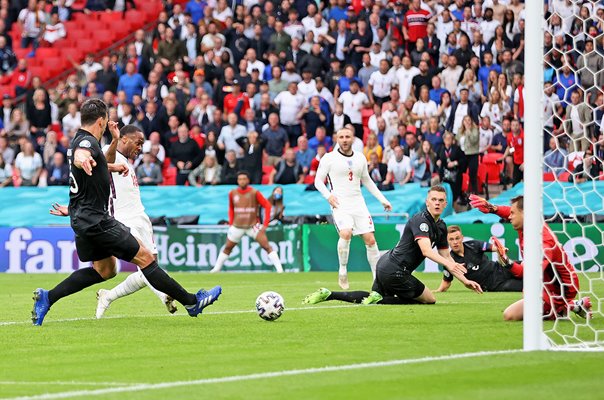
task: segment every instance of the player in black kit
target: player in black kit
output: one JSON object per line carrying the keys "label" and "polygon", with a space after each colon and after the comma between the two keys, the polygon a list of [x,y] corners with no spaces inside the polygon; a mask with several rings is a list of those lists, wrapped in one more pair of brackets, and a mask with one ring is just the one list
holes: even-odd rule
{"label": "player in black kit", "polygon": [[[464,237],[459,226],[453,225],[448,227],[448,233],[447,238],[451,251],[452,258],[457,262],[465,265],[467,272],[465,277],[479,283],[483,291],[494,292],[521,292],[523,288],[523,280],[514,276],[509,269],[504,267],[497,262],[490,260],[484,252],[497,252],[495,245],[483,241],[475,240],[463,241]],[[444,270],[442,282],[436,292],[443,292],[449,289],[454,277],[446,270]]]}
{"label": "player in black kit", "polygon": [[77,292],[85,288],[112,278],[116,275],[116,257],[141,266],[143,274],[151,285],[183,304],[191,316],[197,316],[207,306],[213,303],[221,293],[221,286],[216,286],[208,291],[200,290],[195,294],[189,293],[159,267],[151,251],[140,244],[127,227],[113,218],[108,211],[108,203],[111,183],[110,172],[128,173],[128,166],[108,164],[102,151],[99,142],[107,127],[114,138],[120,137],[117,123],[112,122],[108,123],[108,108],[100,99],[89,99],[81,106],[81,128],[77,133],[68,152],[68,157],[70,168],[70,195],[69,210],[71,226],[75,233],[76,250],[81,261],[92,261],[92,267],[77,270],[51,290],[38,289],[34,290],[34,307],[32,313],[33,325],[42,325],[44,318],[50,307],[60,299]]}
{"label": "player in black kit", "polygon": [[[354,303],[373,304],[433,304],[437,301],[431,291],[420,281],[412,275],[413,271],[427,258],[442,265],[448,270],[467,287],[479,293],[483,293],[480,285],[473,281],[466,279],[464,275],[467,271],[462,264],[456,262],[452,259],[448,249],[446,224],[439,218],[447,205],[446,196],[446,190],[441,186],[434,186],[429,189],[426,201],[426,210],[415,214],[405,226],[401,239],[394,249],[390,250],[381,256],[377,264],[376,276],[371,293],[364,291],[342,292],[332,292],[327,289],[322,288],[306,297],[303,302],[307,304],[315,304],[323,301],[336,300]],[[432,250],[435,244],[438,251]]]}

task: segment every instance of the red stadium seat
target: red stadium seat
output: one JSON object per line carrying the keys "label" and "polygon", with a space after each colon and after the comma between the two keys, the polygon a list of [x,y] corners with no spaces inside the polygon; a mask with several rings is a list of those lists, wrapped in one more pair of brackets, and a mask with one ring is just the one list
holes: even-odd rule
{"label": "red stadium seat", "polygon": [[263,172],[261,184],[268,184],[270,175],[274,170],[275,169],[274,166],[267,165],[263,165],[262,170]]}
{"label": "red stadium seat", "polygon": [[134,28],[139,28],[143,26],[145,20],[145,16],[142,11],[135,10],[131,10],[126,12],[126,21]]}
{"label": "red stadium seat", "polygon": [[560,182],[568,182],[571,174],[570,172],[564,172],[560,174],[557,179]]}
{"label": "red stadium seat", "polygon": [[545,172],[547,173],[543,173],[543,181],[546,182],[551,182],[556,180],[556,177],[554,173],[550,172]]}
{"label": "red stadium seat", "polygon": [[28,68],[32,75],[32,77],[38,76],[42,81],[47,81],[50,76],[50,71],[43,67],[28,67]]}

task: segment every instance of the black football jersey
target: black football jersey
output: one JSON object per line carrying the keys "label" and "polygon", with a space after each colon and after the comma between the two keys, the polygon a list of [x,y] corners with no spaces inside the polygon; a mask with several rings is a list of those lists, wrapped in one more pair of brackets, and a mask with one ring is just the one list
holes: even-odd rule
{"label": "black football jersey", "polygon": [[417,242],[421,238],[428,238],[433,246],[435,246],[439,249],[446,249],[448,248],[446,223],[441,219],[436,222],[427,210],[415,214],[408,222],[405,226],[401,238],[396,246],[389,253],[390,260],[401,269],[411,272],[417,268],[425,258]]}
{"label": "black football jersey", "polygon": [[[108,209],[108,201],[110,194],[110,174],[108,170],[107,162],[97,139],[87,131],[79,129],[68,152],[68,158],[70,170],[70,192],[69,211],[72,228],[77,232],[97,224],[104,219],[109,218]],[[91,177],[82,169],[75,167],[74,162],[74,154],[77,149],[89,150],[97,165],[92,170]]]}

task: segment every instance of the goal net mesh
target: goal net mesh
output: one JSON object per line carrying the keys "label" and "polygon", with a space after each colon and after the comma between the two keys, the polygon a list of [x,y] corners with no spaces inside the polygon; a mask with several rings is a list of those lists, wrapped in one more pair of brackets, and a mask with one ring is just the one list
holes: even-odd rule
{"label": "goal net mesh", "polygon": [[[604,178],[602,171],[604,143],[602,121],[604,110],[604,8],[599,1],[577,0],[568,1],[550,0],[544,23],[543,94],[544,155],[543,162],[543,210],[545,220],[563,245],[565,251],[579,278],[579,289],[575,299],[589,297],[592,307],[592,317],[585,319],[570,310],[567,315],[552,321],[544,321],[543,329],[553,349],[604,349],[604,215]],[[544,282],[544,296],[546,295],[548,282]],[[573,289],[565,286],[564,291]]]}

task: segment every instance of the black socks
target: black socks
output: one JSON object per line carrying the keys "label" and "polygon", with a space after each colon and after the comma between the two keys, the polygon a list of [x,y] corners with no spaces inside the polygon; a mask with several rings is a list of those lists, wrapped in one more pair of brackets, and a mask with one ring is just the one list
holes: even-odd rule
{"label": "black socks", "polygon": [[187,292],[181,285],[172,278],[163,270],[159,266],[156,261],[154,261],[142,270],[145,277],[154,288],[168,295],[182,304],[182,305],[187,306],[193,305],[197,303],[197,299],[195,295]]}
{"label": "black socks", "polygon": [[369,292],[363,291],[352,291],[348,292],[331,292],[331,295],[326,300],[337,300],[352,303],[361,303],[364,298],[369,296]]}
{"label": "black socks", "polygon": [[48,294],[50,305],[54,304],[57,301],[62,298],[70,295],[95,284],[103,282],[104,280],[98,272],[93,267],[90,267],[77,270],[64,280],[58,284],[55,288],[51,289]]}

